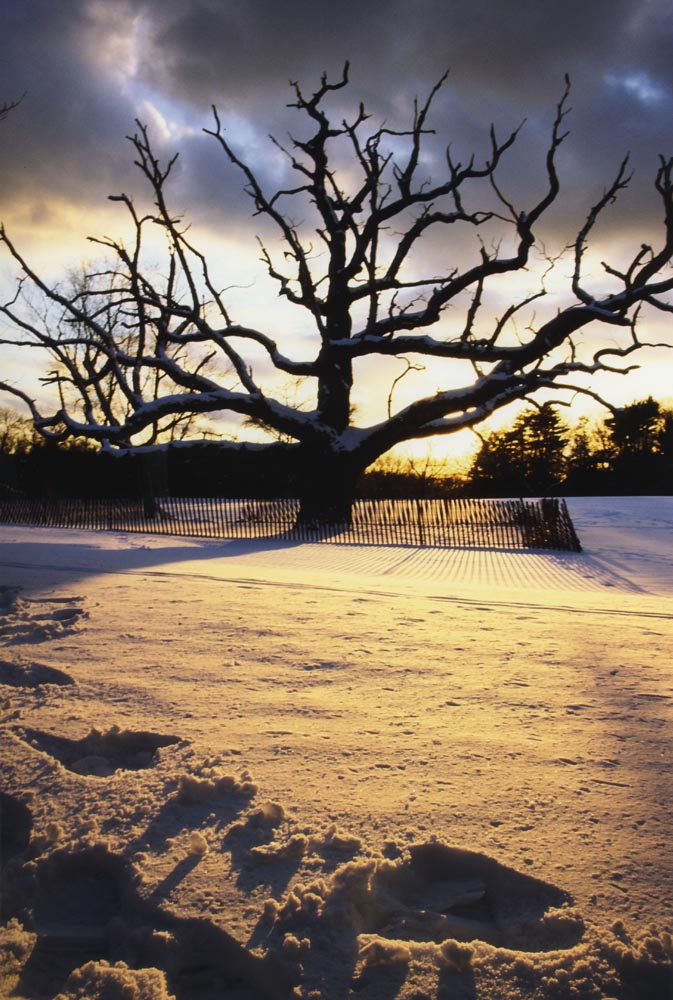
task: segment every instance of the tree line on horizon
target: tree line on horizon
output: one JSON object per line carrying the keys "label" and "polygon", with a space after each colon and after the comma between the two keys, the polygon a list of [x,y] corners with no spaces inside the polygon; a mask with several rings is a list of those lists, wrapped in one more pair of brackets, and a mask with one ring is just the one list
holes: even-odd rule
{"label": "tree line on horizon", "polygon": [[[356,489],[359,497],[495,497],[572,495],[667,495],[673,493],[673,408],[650,397],[614,410],[596,423],[584,417],[573,423],[565,420],[558,406],[550,404],[524,409],[509,425],[480,436],[481,444],[468,466],[460,471],[450,470],[445,462],[427,456],[416,460],[388,455],[365,471]],[[219,443],[182,446],[174,442],[161,451],[137,455],[115,456],[100,452],[86,439],[71,439],[64,443],[48,442],[35,432],[30,421],[9,408],[0,408],[0,486],[32,496],[135,497],[145,494],[187,496],[278,497],[296,496],[298,480],[304,474],[299,448],[285,442],[241,446],[233,442],[227,450]]]}

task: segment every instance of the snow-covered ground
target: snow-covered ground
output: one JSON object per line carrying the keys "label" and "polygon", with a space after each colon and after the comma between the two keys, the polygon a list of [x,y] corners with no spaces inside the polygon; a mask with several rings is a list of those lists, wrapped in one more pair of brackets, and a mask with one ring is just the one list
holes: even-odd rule
{"label": "snow-covered ground", "polygon": [[378,1000],[547,1000],[671,1000],[673,911],[673,771],[673,500],[669,498],[580,499],[568,502],[584,550],[581,554],[385,548],[187,539],[0,526],[0,710],[3,923],[0,933],[0,995],[31,1000],[223,1000],[287,997]]}

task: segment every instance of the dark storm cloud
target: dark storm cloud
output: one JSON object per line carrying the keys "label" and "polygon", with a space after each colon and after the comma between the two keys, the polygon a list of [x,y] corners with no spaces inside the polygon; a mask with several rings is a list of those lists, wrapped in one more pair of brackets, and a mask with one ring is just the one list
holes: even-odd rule
{"label": "dark storm cloud", "polygon": [[338,5],[262,0],[250,3],[160,1],[143,5],[151,20],[148,72],[156,83],[180,95],[210,102],[215,91],[236,95],[236,100],[253,100],[260,92],[268,102],[268,85],[299,78],[310,82],[322,69],[336,71],[345,58],[350,59],[363,84],[381,97],[420,80],[426,85],[450,66],[461,87],[473,90],[476,100],[484,93],[536,103],[555,92],[564,73],[578,70],[589,79],[607,71],[647,66],[670,82],[671,10],[666,0],[636,3],[631,0],[566,0],[562,5],[555,0],[476,0],[470,6],[450,0],[423,0],[381,3],[349,0]]}
{"label": "dark storm cloud", "polygon": [[[287,80],[296,79],[310,92],[323,70],[337,78],[346,59],[351,60],[351,101],[364,99],[369,109],[393,121],[449,67],[451,80],[437,102],[436,123],[460,150],[482,141],[490,122],[502,123],[502,133],[527,116],[529,121],[521,142],[530,148],[529,165],[539,177],[540,159],[566,71],[573,77],[571,136],[563,161],[568,189],[595,190],[612,176],[623,153],[631,148],[639,173],[629,212],[637,212],[642,198],[652,205],[651,179],[659,152],[673,152],[672,116],[673,104],[673,11],[669,0],[474,0],[470,5],[452,0],[414,1],[343,0],[339,5],[296,0],[72,0],[5,0],[4,50],[0,64],[0,99],[10,100],[27,91],[23,104],[3,125],[2,199],[62,196],[84,206],[128,186],[130,152],[123,139],[145,99],[161,110],[172,105],[196,129],[209,122],[208,107],[217,103],[226,122],[232,117],[232,142],[246,122],[248,145],[259,159],[263,175],[271,166],[262,140],[268,130],[282,136],[292,118],[285,106],[292,97]],[[240,180],[202,138],[182,136],[181,180],[194,201],[210,213],[219,198],[240,189]],[[239,201],[235,214],[249,210]],[[526,179],[525,156],[519,179]]]}
{"label": "dark storm cloud", "polygon": [[19,107],[3,122],[1,176],[3,205],[11,195],[45,200],[60,196],[82,198],[99,191],[100,181],[111,181],[126,155],[121,142],[133,119],[133,106],[111,90],[104,76],[98,71],[95,54],[87,44],[92,25],[84,3],[54,4],[47,0],[8,0],[3,27],[3,49],[0,61],[0,100],[14,100],[25,94]]}

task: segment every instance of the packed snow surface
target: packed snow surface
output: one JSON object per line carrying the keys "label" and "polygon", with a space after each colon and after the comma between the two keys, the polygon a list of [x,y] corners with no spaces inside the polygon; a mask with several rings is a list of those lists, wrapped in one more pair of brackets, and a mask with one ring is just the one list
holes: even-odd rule
{"label": "packed snow surface", "polygon": [[303,998],[383,1000],[671,1000],[673,892],[671,733],[673,729],[673,500],[669,498],[582,498],[567,501],[584,550],[577,553],[389,548],[191,539],[0,526],[0,799],[2,882],[0,995],[25,1000],[228,1000]]}

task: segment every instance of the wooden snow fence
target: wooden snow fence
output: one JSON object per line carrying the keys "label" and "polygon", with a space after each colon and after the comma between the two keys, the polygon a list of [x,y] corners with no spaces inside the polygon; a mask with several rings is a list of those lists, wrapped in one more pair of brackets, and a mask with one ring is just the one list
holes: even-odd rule
{"label": "wooden snow fence", "polygon": [[517,550],[540,549],[582,551],[564,500],[552,499],[360,499],[354,503],[352,525],[328,524],[296,525],[299,501],[290,499],[160,498],[155,516],[148,517],[141,501],[117,499],[34,499],[7,493],[0,495],[0,522],[38,526],[153,533],[169,535],[229,539],[277,538],[298,541],[348,544],[454,548],[479,548]]}

